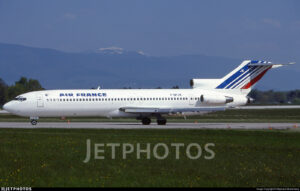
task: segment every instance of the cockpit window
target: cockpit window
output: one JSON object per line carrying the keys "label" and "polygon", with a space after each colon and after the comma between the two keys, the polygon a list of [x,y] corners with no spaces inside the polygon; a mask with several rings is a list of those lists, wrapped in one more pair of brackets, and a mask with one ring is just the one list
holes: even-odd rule
{"label": "cockpit window", "polygon": [[18,96],[13,99],[14,100],[21,101],[25,101],[27,99],[24,97]]}

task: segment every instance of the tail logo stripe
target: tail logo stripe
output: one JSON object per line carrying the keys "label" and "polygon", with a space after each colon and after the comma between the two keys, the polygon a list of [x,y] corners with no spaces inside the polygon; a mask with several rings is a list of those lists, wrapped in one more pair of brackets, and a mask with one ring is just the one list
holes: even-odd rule
{"label": "tail logo stripe", "polygon": [[243,74],[243,71],[246,71],[248,69],[248,65],[245,65],[244,67],[240,69],[234,74],[227,79],[221,84],[216,88],[223,88],[225,87],[234,80],[238,77]]}
{"label": "tail logo stripe", "polygon": [[255,71],[252,75],[247,78],[243,80],[243,82],[239,84],[236,88],[240,89],[248,83],[253,79],[257,77],[256,76],[260,75],[267,67],[261,66],[263,67],[259,67],[259,70]]}
{"label": "tail logo stripe", "polygon": [[239,76],[225,87],[227,89],[231,87],[233,85],[242,77],[250,71],[250,67],[249,69],[245,71],[242,69],[240,70],[241,74],[240,76]]}
{"label": "tail logo stripe", "polygon": [[240,89],[247,89],[253,85],[259,80],[263,77],[263,75],[273,66],[271,66],[266,69],[252,80],[247,84]]}
{"label": "tail logo stripe", "polygon": [[257,66],[254,67],[249,67],[249,70],[242,74],[235,82],[225,88],[227,89],[231,89],[231,87],[233,87],[235,85],[240,83],[240,81],[242,81],[246,75],[247,76],[249,73],[251,77],[251,75],[252,75],[255,70],[256,72]]}
{"label": "tail logo stripe", "polygon": [[243,78],[230,89],[233,89],[237,87],[241,84],[249,79],[249,77],[252,77],[250,76],[257,74],[255,73],[260,73],[263,67],[259,66],[258,66],[250,73],[248,73],[250,74],[243,77],[245,78]]}

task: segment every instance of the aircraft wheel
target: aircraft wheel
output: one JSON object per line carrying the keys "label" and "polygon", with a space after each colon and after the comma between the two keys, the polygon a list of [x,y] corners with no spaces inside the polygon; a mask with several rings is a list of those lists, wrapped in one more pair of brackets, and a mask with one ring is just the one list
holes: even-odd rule
{"label": "aircraft wheel", "polygon": [[160,125],[166,125],[167,120],[165,119],[157,119],[157,124]]}
{"label": "aircraft wheel", "polygon": [[31,120],[31,124],[34,125],[38,124],[37,123],[37,120]]}
{"label": "aircraft wheel", "polygon": [[149,125],[151,123],[151,119],[146,117],[142,119],[142,124],[145,125]]}

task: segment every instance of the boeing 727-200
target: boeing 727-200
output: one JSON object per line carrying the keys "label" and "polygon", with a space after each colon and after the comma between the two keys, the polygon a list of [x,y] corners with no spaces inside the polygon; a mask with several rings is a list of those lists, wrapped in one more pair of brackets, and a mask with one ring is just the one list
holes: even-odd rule
{"label": "boeing 727-200", "polygon": [[265,74],[269,69],[291,64],[275,64],[265,61],[261,61],[245,60],[234,70],[222,78],[218,79],[191,79],[191,89],[95,89],[65,90],[45,90],[26,93],[18,96],[13,100],[7,103],[3,106],[4,110],[16,115],[30,117],[32,125],[36,125],[39,117],[58,117],[81,116],[103,116],[111,118],[114,117],[132,117],[142,121],[145,126],[151,124],[151,118],[156,118],[159,125],[165,125],[167,121],[165,117],[167,115],[179,114],[184,115],[193,115],[205,112],[224,110],[227,108],[244,105],[252,101],[248,95],[252,88]]}

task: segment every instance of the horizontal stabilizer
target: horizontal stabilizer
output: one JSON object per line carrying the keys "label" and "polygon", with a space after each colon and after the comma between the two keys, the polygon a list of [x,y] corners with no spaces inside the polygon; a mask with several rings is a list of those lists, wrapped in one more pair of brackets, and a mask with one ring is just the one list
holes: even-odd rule
{"label": "horizontal stabilizer", "polygon": [[285,63],[275,63],[264,61],[252,61],[247,65],[250,66],[279,66],[290,65],[295,64],[295,62]]}

